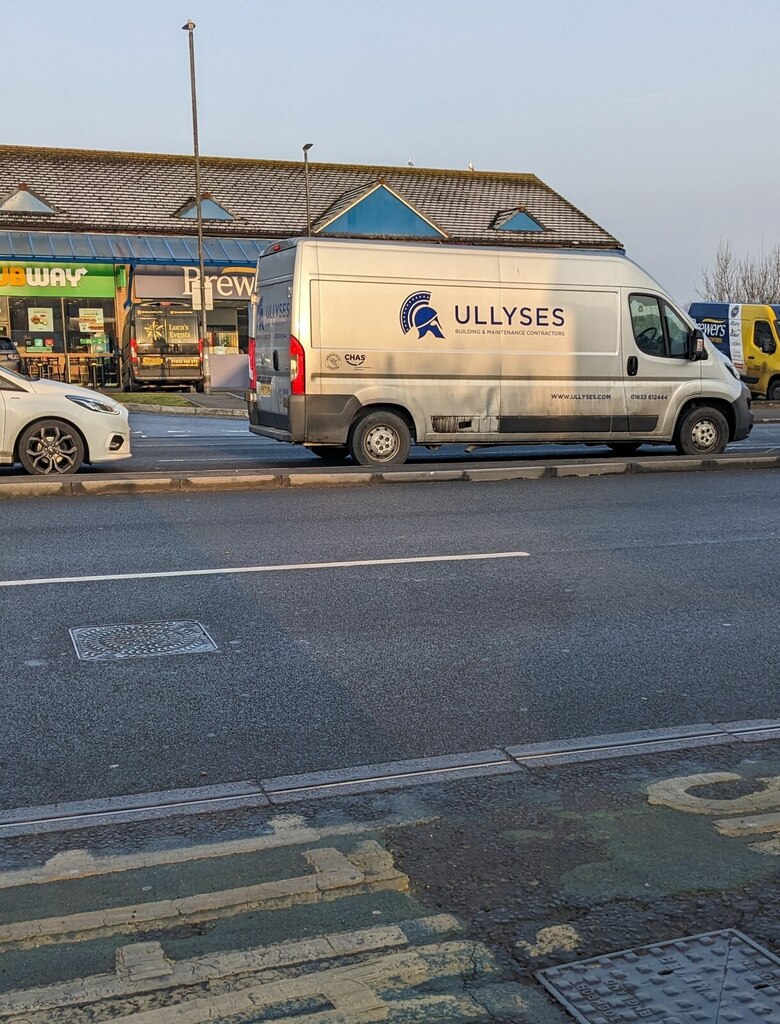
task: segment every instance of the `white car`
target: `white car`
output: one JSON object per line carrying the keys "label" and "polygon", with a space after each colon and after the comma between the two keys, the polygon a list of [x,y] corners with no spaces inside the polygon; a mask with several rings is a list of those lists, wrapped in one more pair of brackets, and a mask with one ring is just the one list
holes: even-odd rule
{"label": "white car", "polygon": [[29,474],[58,475],[75,473],[82,464],[125,459],[131,457],[128,410],[111,398],[81,387],[50,380],[32,379],[0,366],[0,465],[10,465],[19,462]]}

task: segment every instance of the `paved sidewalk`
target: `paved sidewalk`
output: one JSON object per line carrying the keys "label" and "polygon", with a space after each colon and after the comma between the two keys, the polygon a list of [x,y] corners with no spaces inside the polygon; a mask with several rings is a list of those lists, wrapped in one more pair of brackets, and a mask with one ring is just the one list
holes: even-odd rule
{"label": "paved sidewalk", "polygon": [[[165,1024],[173,1018],[194,1024],[223,1018],[291,1024],[362,1024],[367,1021],[520,1024],[564,1024],[571,1019],[543,985],[539,971],[650,944],[637,985],[620,983],[621,972],[591,969],[566,991],[584,1020],[600,1024],[634,1020],[759,1021],[780,1019],[780,889],[780,742],[694,746],[686,750],[517,769],[513,774],[459,779],[370,792],[210,814],[159,810],[157,819],[116,826],[67,822],[57,831],[5,839],[0,858],[0,1017],[11,1024],[65,1024],[126,1019],[142,1024]],[[688,937],[730,929],[735,949],[750,941],[763,947],[730,985],[722,962],[706,960],[724,944],[721,936],[704,943],[704,959]],[[674,941],[671,957],[656,945]],[[673,957],[692,951],[681,967]]]}
{"label": "paved sidewalk", "polygon": [[197,408],[213,410],[238,410],[246,414],[246,404],[242,392],[237,390],[229,392],[215,392],[211,394],[188,394],[181,396]]}

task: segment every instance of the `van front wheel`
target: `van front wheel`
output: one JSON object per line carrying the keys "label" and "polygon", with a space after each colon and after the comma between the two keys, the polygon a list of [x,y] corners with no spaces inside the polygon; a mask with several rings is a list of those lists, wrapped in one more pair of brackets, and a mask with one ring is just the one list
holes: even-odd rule
{"label": "van front wheel", "polygon": [[396,465],[404,463],[408,456],[411,444],[410,429],[402,418],[389,411],[377,411],[368,414],[358,421],[352,431],[348,446],[351,456],[358,464],[366,466],[377,466]]}
{"label": "van front wheel", "polygon": [[720,455],[725,449],[729,440],[729,426],[722,413],[715,409],[707,407],[698,407],[690,410],[684,417],[678,426],[675,439],[675,446],[679,454],[688,455]]}

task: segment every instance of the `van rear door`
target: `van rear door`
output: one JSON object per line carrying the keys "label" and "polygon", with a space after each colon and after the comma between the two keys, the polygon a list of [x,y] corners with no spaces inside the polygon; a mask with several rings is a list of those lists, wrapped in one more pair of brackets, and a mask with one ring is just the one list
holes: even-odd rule
{"label": "van rear door", "polygon": [[258,294],[254,313],[255,329],[256,386],[256,413],[253,417],[253,425],[267,429],[271,436],[290,435],[289,407],[290,385],[290,351],[293,274],[296,248],[289,248],[261,257],[258,266]]}

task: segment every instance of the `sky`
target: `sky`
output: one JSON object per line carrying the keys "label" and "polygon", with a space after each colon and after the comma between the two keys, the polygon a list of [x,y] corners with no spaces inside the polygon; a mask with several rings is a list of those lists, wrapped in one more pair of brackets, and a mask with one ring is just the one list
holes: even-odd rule
{"label": "sky", "polygon": [[303,142],[313,142],[311,161],[425,166],[534,173],[622,241],[628,253],[684,304],[694,300],[720,239],[730,241],[737,253],[757,255],[780,244],[777,119],[779,0],[342,0],[137,0],[121,5],[98,0],[0,1],[4,29],[0,46],[4,78],[3,141],[8,144],[181,153],[192,150],[187,35],[180,28],[190,17],[195,23],[200,137],[203,154],[271,159],[299,159]]}

